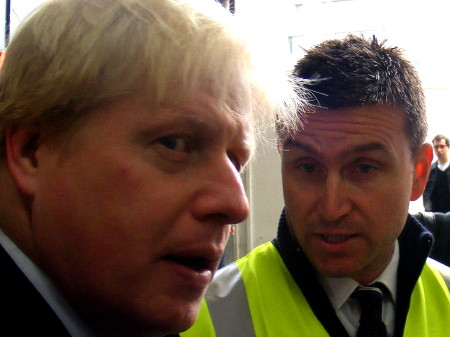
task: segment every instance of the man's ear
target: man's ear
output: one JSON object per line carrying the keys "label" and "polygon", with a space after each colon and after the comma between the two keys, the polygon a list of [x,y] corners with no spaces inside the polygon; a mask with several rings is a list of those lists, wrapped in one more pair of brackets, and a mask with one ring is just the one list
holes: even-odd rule
{"label": "man's ear", "polygon": [[36,182],[36,177],[38,166],[38,161],[36,155],[39,144],[39,133],[37,127],[32,125],[18,125],[14,126],[10,126],[6,128],[5,140],[6,158],[9,171],[14,180],[17,187],[23,194],[30,196],[34,194]]}
{"label": "man's ear", "polygon": [[422,145],[415,157],[414,172],[413,182],[410,201],[413,201],[418,199],[423,193],[427,183],[433,157],[433,147],[427,143]]}

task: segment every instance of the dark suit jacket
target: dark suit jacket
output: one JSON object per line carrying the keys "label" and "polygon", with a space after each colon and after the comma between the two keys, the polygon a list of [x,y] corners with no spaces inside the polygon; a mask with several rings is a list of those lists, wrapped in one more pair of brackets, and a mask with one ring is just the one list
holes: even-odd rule
{"label": "dark suit jacket", "polygon": [[0,245],[0,292],[1,290],[0,300],[3,314],[0,315],[0,334],[3,336],[37,336],[41,335],[46,336],[70,337],[70,335],[54,312],[44,299]]}
{"label": "dark suit jacket", "polygon": [[[433,207],[432,203],[431,198],[432,193],[435,186],[437,173],[439,169],[437,165],[439,165],[437,161],[432,164],[430,173],[423,196],[423,201],[424,207],[426,212],[431,212],[433,211]],[[447,169],[446,172],[448,184],[449,191],[450,193],[450,169]]]}

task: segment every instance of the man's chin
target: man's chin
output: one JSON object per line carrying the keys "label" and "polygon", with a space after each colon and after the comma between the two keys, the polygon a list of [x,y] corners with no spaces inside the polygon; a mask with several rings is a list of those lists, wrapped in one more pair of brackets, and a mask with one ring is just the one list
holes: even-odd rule
{"label": "man's chin", "polygon": [[322,275],[326,277],[338,278],[351,277],[355,271],[355,266],[351,264],[343,263],[340,261],[336,261],[333,263],[328,262],[326,263],[316,263],[315,265],[318,272]]}
{"label": "man's chin", "polygon": [[132,322],[121,324],[112,324],[108,327],[104,326],[98,326],[93,329],[96,335],[103,337],[127,337],[131,336],[136,337],[157,337],[175,334],[188,330],[195,322],[196,317],[182,317],[170,320],[165,319],[158,321],[154,320],[151,322],[140,322],[136,324],[136,322]]}
{"label": "man's chin", "polygon": [[199,313],[200,305],[199,303],[195,303],[185,306],[181,305],[175,309],[170,313],[166,310],[167,316],[161,317],[159,322],[155,321],[155,325],[159,323],[159,330],[165,333],[160,335],[176,334],[184,331],[189,329],[194,323]]}
{"label": "man's chin", "polygon": [[120,313],[103,313],[99,315],[92,314],[87,318],[88,324],[91,328],[98,336],[119,337],[156,337],[179,333],[188,329],[194,324],[198,314],[201,300],[187,303],[173,302],[168,305],[167,303],[156,306],[140,306],[140,310],[128,310],[125,314],[122,310]]}

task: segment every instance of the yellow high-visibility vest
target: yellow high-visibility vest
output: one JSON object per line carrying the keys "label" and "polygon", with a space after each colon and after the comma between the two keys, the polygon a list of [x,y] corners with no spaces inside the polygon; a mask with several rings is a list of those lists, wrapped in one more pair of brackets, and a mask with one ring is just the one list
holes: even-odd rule
{"label": "yellow high-visibility vest", "polygon": [[[308,303],[287,269],[274,245],[269,242],[258,247],[241,259],[236,262],[236,275],[229,279],[235,284],[243,283],[245,289],[239,297],[208,293],[206,299],[202,304],[199,317],[193,327],[180,335],[184,337],[294,337],[302,336],[329,337],[328,333],[314,314]],[[427,263],[424,267],[411,296],[411,302],[403,337],[450,337],[450,292],[441,274]],[[220,298],[219,305],[213,305],[212,300]],[[227,304],[228,296],[232,302]]]}

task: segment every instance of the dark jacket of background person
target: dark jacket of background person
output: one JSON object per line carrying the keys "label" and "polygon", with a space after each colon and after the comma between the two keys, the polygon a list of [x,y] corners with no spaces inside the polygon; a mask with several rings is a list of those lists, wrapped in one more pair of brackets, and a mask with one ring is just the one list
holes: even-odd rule
{"label": "dark jacket of background person", "polygon": [[[434,190],[436,183],[436,179],[439,169],[437,166],[438,162],[436,160],[436,162],[432,164],[429,178],[423,195],[423,202],[425,210],[425,211],[430,212],[438,212],[436,211],[442,212],[442,210],[436,210],[433,206],[431,198],[433,190]],[[450,195],[450,168],[445,171],[447,178],[448,188],[448,192]],[[444,211],[450,211],[450,203],[447,210]]]}

